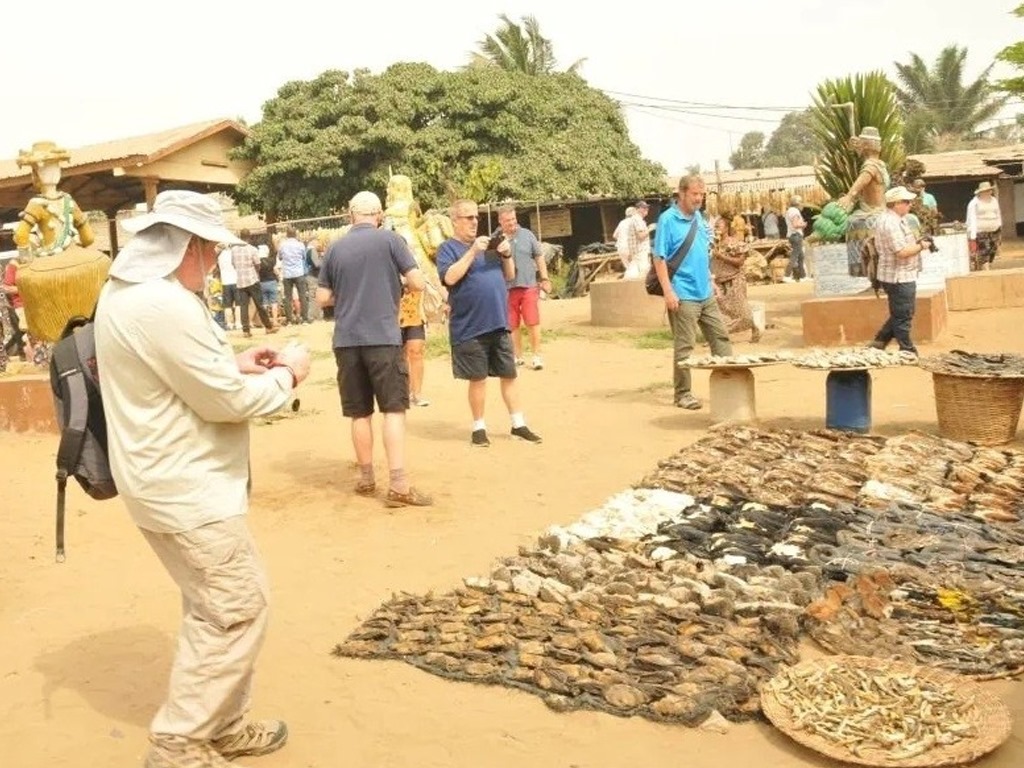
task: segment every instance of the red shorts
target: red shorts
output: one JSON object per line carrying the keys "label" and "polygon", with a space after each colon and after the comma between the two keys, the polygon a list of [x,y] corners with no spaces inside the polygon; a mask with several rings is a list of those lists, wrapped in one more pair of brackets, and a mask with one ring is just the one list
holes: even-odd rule
{"label": "red shorts", "polygon": [[539,285],[528,287],[514,287],[509,289],[508,294],[509,327],[514,330],[519,328],[521,322],[528,326],[539,326]]}

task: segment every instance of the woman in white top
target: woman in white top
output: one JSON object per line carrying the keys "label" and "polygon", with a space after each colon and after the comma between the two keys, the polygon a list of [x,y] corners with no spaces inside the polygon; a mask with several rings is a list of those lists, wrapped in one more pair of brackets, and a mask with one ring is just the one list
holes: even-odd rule
{"label": "woman in white top", "polygon": [[1001,239],[1001,213],[998,199],[995,195],[993,185],[988,181],[983,181],[979,185],[972,200],[967,206],[966,222],[971,259],[971,271],[988,270],[998,251]]}

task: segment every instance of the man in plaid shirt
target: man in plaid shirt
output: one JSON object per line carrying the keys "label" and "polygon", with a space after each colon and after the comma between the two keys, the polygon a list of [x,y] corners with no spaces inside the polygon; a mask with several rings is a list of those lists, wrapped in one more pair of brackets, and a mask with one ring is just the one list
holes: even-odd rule
{"label": "man in plaid shirt", "polygon": [[260,261],[259,251],[248,241],[250,232],[242,230],[240,237],[245,243],[231,246],[231,260],[237,274],[236,289],[244,337],[251,337],[249,303],[251,299],[254,303],[257,314],[267,334],[275,333],[280,329],[273,325],[267,312],[263,305],[258,272]]}
{"label": "man in plaid shirt", "polygon": [[878,220],[875,231],[875,241],[878,253],[877,278],[888,298],[889,317],[868,346],[884,350],[889,342],[896,339],[900,350],[916,355],[917,351],[910,336],[916,301],[916,280],[921,268],[921,253],[932,246],[931,238],[916,238],[905,221],[911,202],[916,199],[916,194],[900,186],[889,190],[885,194],[887,210]]}

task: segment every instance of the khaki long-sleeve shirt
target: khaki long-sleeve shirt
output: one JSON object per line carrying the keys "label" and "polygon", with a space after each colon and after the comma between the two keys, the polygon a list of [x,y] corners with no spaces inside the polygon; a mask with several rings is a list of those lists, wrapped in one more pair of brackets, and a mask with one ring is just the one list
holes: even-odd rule
{"label": "khaki long-sleeve shirt", "polygon": [[120,494],[138,527],[157,532],[178,532],[246,513],[248,505],[249,419],[274,412],[285,405],[291,394],[291,372],[280,367],[258,375],[244,375],[238,370],[233,349],[199,298],[170,277],[135,284],[111,279],[101,292],[95,324],[98,369],[107,425],[111,469]]}

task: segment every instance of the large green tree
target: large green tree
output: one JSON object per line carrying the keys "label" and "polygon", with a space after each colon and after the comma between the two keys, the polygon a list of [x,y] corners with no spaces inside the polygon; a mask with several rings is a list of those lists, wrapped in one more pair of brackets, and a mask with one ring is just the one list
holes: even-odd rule
{"label": "large green tree", "polygon": [[[557,64],[552,41],[542,35],[538,20],[533,16],[525,16],[521,18],[521,24],[514,23],[505,13],[499,16],[502,23],[494,33],[486,35],[478,44],[479,50],[471,54],[471,66],[497,66],[501,69],[528,74],[549,74],[556,71]],[[579,59],[565,71],[577,73],[585,59]]]}
{"label": "large green tree", "polygon": [[763,160],[765,167],[789,167],[813,164],[815,145],[812,119],[810,110],[788,112],[783,118],[766,143]]}
{"label": "large green tree", "polygon": [[600,195],[636,196],[664,190],[664,168],[643,158],[631,140],[619,105],[572,73],[535,76],[488,67],[441,72],[423,63],[399,63],[381,73],[328,71],[312,80],[289,82],[263,106],[263,116],[237,154],[254,163],[254,169],[237,189],[237,200],[276,219],[323,215],[343,209],[347,200],[360,189],[385,190],[390,172],[407,174],[413,180],[415,193],[424,207],[447,205],[453,197],[464,195],[483,201],[573,198]]}
{"label": "large green tree", "polygon": [[1007,97],[998,95],[988,79],[992,64],[984,70],[979,77],[967,84],[963,80],[968,48],[951,45],[942,49],[930,67],[917,53],[911,53],[909,63],[895,62],[897,77],[897,95],[904,113],[905,129],[904,142],[909,152],[922,152],[931,149],[937,141],[963,140],[977,134],[981,125],[992,118],[1003,108]]}
{"label": "large green tree", "polygon": [[895,85],[880,71],[825,81],[820,84],[812,98],[811,114],[818,155],[816,177],[823,188],[834,198],[846,193],[860,172],[861,160],[850,146],[851,137],[858,135],[865,126],[872,126],[878,129],[882,139],[881,159],[888,165],[890,172],[895,173],[902,169],[905,159],[902,137],[903,123]]}
{"label": "large green tree", "polygon": [[730,166],[734,169],[748,169],[765,167],[763,160],[764,152],[765,133],[755,131],[745,133],[741,138],[738,146],[731,154],[729,158]]}
{"label": "large green tree", "polygon": [[[997,56],[997,60],[1008,63],[1020,73],[1014,77],[1005,79],[996,84],[999,89],[1014,95],[1024,95],[1024,41],[1019,41],[1003,49]],[[1019,18],[1024,18],[1024,4],[1019,4],[1011,13]]]}

